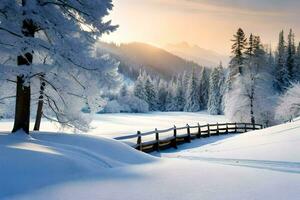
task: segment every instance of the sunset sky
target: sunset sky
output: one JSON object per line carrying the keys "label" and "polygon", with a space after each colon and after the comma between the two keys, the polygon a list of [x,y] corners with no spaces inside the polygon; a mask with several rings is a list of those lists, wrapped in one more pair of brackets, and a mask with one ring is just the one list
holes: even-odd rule
{"label": "sunset sky", "polygon": [[114,23],[120,26],[117,31],[108,36],[104,36],[104,40],[119,43],[136,41],[149,43],[161,47],[165,46],[168,43],[177,43],[185,41],[191,44],[196,44],[203,48],[214,50],[223,54],[229,54],[232,35],[238,27],[242,27],[247,34],[252,33],[260,35],[264,43],[276,45],[278,33],[281,29],[288,31],[289,27],[295,30],[297,42],[300,38],[300,23],[299,19],[300,15],[298,10],[300,6],[300,0],[199,0],[114,0],[114,9],[110,16]]}

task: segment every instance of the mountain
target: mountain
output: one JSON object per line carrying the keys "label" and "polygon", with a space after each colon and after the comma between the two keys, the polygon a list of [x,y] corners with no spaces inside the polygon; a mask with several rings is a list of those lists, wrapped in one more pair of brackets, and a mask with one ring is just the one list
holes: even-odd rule
{"label": "mountain", "polygon": [[226,67],[229,61],[229,56],[222,55],[218,53],[211,50],[203,49],[196,45],[191,45],[186,42],[181,42],[183,43],[173,44],[168,44],[163,48],[166,50],[172,53],[185,59],[193,61],[201,65],[209,67],[214,67],[220,64],[220,60]]}
{"label": "mountain", "polygon": [[200,65],[192,61],[188,61],[165,50],[148,44],[135,42],[134,43],[122,44],[118,45],[110,43],[99,42],[97,45],[97,51],[101,53],[109,53],[111,56],[120,61],[119,71],[126,76],[135,79],[142,68],[152,75],[156,76],[157,75],[161,76],[166,79],[170,79],[178,74],[191,70],[195,67],[196,71],[204,69]]}

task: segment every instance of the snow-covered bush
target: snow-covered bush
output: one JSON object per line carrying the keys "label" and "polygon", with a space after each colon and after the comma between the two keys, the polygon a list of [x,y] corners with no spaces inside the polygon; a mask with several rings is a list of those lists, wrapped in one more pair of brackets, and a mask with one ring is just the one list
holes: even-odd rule
{"label": "snow-covered bush", "polygon": [[108,102],[107,103],[102,112],[107,113],[120,113],[122,109],[121,105],[119,104],[117,100],[113,100]]}
{"label": "snow-covered bush", "polygon": [[124,96],[121,100],[120,98],[118,102],[121,103],[121,108],[122,106],[121,112],[136,113],[142,113],[149,112],[149,105],[145,101],[138,98],[132,95],[133,96],[126,95],[128,96]]}
{"label": "snow-covered bush", "polygon": [[297,84],[293,84],[291,88],[287,90],[287,92],[279,98],[279,103],[276,109],[276,119],[280,120],[281,121],[289,121],[296,117],[300,116],[300,85],[298,82]]}
{"label": "snow-covered bush", "polygon": [[120,112],[127,113],[142,113],[149,112],[149,106],[146,101],[142,100],[137,97],[133,95],[125,95],[127,96],[122,96],[118,98],[107,102],[106,106],[104,108],[101,112],[104,113],[122,113]]}

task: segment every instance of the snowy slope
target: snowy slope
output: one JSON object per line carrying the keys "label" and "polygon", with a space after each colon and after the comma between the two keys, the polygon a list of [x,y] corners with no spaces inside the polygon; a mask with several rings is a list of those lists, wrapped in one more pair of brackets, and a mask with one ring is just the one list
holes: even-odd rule
{"label": "snowy slope", "polygon": [[[94,116],[94,119],[91,124],[92,129],[89,132],[89,134],[111,138],[135,133],[139,130],[143,132],[154,130],[155,128],[162,129],[173,127],[173,125],[180,126],[185,126],[187,122],[191,125],[195,125],[199,122],[200,124],[228,122],[223,115],[215,116],[210,115],[205,112],[192,113],[186,112],[153,112],[149,113],[129,113],[99,114]],[[47,120],[43,120],[41,124],[41,130],[48,132],[62,132],[59,127],[55,123],[51,123]],[[8,131],[12,130],[13,124],[12,120],[0,120],[0,131]],[[63,132],[71,132],[74,130],[63,130]],[[32,120],[31,128],[33,126],[34,119]]]}
{"label": "snowy slope", "polygon": [[249,199],[300,199],[300,153],[300,121],[259,131],[239,135],[214,137],[200,140],[195,140],[190,144],[182,145],[178,151],[160,153],[161,159],[138,152],[114,140],[82,135],[37,133],[29,137],[20,134],[14,135],[0,134],[0,199],[101,199],[105,200],[134,199],[152,200],[156,199],[169,200],[228,199],[232,200]]}
{"label": "snowy slope", "polygon": [[283,167],[287,170],[294,170],[294,169],[300,173],[300,125],[300,121],[277,126],[275,126],[270,128],[248,133],[242,134],[237,137],[231,137],[220,140],[214,141],[205,145],[202,144],[207,141],[195,140],[192,145],[186,145],[188,149],[183,150],[176,152],[165,153],[163,156],[171,157],[173,156],[190,159],[206,160],[228,164],[240,165],[247,164],[259,167],[268,167],[269,164],[273,166]]}
{"label": "snowy slope", "polygon": [[136,151],[126,145],[110,139],[98,138],[90,136],[74,134],[60,134],[46,133],[32,134],[32,136],[28,136],[24,133],[19,132],[15,134],[0,134],[0,150],[1,154],[0,163],[0,200],[5,196],[21,193],[29,193],[36,189],[50,185],[82,179],[90,179],[104,170],[124,166],[131,164],[138,164],[156,161],[154,158]]}

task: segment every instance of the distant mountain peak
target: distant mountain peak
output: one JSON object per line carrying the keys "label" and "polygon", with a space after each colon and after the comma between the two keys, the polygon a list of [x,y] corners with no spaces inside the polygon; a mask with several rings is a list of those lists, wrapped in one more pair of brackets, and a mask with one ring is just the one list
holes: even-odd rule
{"label": "distant mountain peak", "polygon": [[[186,48],[190,48],[191,47],[188,42],[183,41],[183,42],[177,44],[178,47]],[[176,45],[176,44],[175,43],[175,45]]]}
{"label": "distant mountain peak", "polygon": [[212,67],[218,66],[218,65],[221,61],[225,66],[227,65],[229,61],[229,57],[224,55],[222,55],[212,50],[205,49],[195,44],[190,44],[187,42],[183,41],[183,42],[172,44],[168,44],[163,48],[166,50],[176,55],[188,60],[193,61],[203,66]]}
{"label": "distant mountain peak", "polygon": [[143,43],[139,42],[133,42],[124,44],[116,45],[112,44],[108,44],[104,42],[99,42],[97,45],[97,51],[104,53],[108,53],[120,62],[119,70],[123,72],[127,76],[134,79],[138,74],[141,68],[145,69],[149,73],[152,75],[159,75],[167,79],[170,79],[175,76],[186,71],[190,71],[194,68],[200,71],[204,68],[195,62],[189,61],[162,48],[156,47],[150,44]]}

